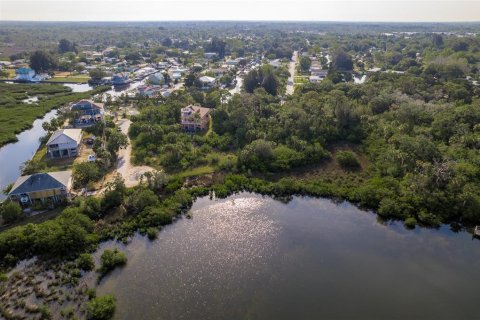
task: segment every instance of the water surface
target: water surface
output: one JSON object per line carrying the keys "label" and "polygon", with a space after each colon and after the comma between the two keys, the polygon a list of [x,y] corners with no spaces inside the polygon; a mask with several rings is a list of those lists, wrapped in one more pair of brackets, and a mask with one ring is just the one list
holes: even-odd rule
{"label": "water surface", "polygon": [[157,240],[151,242],[137,235],[127,247],[111,242],[103,244],[98,254],[107,247],[122,247],[130,258],[124,269],[117,269],[100,284],[98,294],[114,293],[118,301],[115,319],[455,319],[477,319],[478,285],[480,278],[480,243],[466,233],[454,233],[446,226],[439,229],[418,229],[408,232],[399,222],[386,225],[378,223],[374,214],[362,211],[348,203],[336,204],[329,200],[297,197],[287,204],[254,194],[242,193],[224,200],[212,201],[207,198],[200,198],[192,208],[193,219],[182,219],[160,232]]}
{"label": "water surface", "polygon": [[[40,145],[39,139],[47,133],[42,127],[42,122],[49,121],[57,115],[57,110],[53,110],[45,114],[43,118],[34,120],[32,129],[24,131],[17,135],[17,142],[7,144],[0,148],[0,190],[3,190],[7,185],[16,181],[16,180],[21,174],[20,168],[24,162],[30,160],[37,150]],[[0,200],[4,199],[5,195],[0,192]]]}

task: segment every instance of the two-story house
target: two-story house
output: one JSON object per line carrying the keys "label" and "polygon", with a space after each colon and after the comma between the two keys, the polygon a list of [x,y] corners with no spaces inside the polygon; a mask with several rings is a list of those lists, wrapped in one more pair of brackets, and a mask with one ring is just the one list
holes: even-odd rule
{"label": "two-story house", "polygon": [[79,154],[79,150],[82,137],[82,129],[61,129],[54,132],[51,136],[46,144],[47,148],[47,153],[50,158],[60,158],[75,157]]}
{"label": "two-story house", "polygon": [[83,126],[81,127],[89,126],[97,122],[104,120],[104,110],[103,103],[97,103],[90,100],[82,100],[71,105],[70,109],[74,115],[74,125],[77,126]]}
{"label": "two-story house", "polygon": [[204,130],[208,127],[210,119],[210,113],[211,109],[194,105],[190,105],[181,109],[181,121],[182,129],[185,131],[191,132]]}

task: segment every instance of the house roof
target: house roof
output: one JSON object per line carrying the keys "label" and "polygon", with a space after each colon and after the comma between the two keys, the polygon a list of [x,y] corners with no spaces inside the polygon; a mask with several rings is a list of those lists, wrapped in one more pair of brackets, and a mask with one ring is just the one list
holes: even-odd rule
{"label": "house roof", "polygon": [[52,134],[47,143],[47,145],[51,144],[61,136],[65,136],[74,141],[78,144],[80,143],[82,135],[82,130],[80,129],[59,129]]}
{"label": "house roof", "polygon": [[31,72],[34,72],[34,70],[30,68],[18,68],[17,70],[16,68],[16,73],[19,74],[27,74]]}
{"label": "house roof", "polygon": [[17,179],[11,190],[8,194],[17,194],[33,192],[52,189],[56,189],[68,186],[72,175],[72,171],[57,171],[59,172],[41,173],[37,173],[30,175],[26,176],[22,176]]}
{"label": "house roof", "polygon": [[82,110],[95,108],[98,109],[103,109],[103,103],[97,103],[91,100],[81,100],[71,105],[71,109],[74,110]]}
{"label": "house roof", "polygon": [[215,82],[216,79],[212,77],[207,76],[203,76],[199,78],[199,82],[200,81],[204,83],[210,83]]}
{"label": "house roof", "polygon": [[189,116],[194,113],[198,113],[200,116],[202,118],[209,114],[211,110],[210,108],[202,107],[194,105],[188,105],[187,107],[183,108],[182,108],[181,112],[184,113],[188,113]]}

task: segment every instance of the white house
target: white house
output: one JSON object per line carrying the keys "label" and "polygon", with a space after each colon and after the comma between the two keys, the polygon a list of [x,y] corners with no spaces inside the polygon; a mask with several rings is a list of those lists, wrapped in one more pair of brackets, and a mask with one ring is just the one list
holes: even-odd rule
{"label": "white house", "polygon": [[47,153],[49,157],[53,158],[57,158],[74,157],[78,155],[82,136],[82,129],[61,129],[56,131],[55,131],[49,139],[46,145],[47,147]]}
{"label": "white house", "polygon": [[215,52],[206,52],[205,54],[204,52],[204,57],[207,59],[213,59],[217,57],[219,55]]}
{"label": "white house", "polygon": [[216,84],[216,79],[212,77],[207,76],[203,76],[199,78],[199,80],[202,84],[202,89],[209,89],[215,86]]}
{"label": "white house", "polygon": [[159,86],[149,86],[143,85],[145,86],[141,86],[137,87],[137,90],[138,94],[149,97],[152,97],[157,96],[161,94],[161,87]]}

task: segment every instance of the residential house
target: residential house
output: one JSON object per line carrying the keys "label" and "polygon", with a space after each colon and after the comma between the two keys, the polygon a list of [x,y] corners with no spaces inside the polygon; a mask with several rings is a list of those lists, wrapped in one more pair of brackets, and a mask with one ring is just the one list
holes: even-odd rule
{"label": "residential house", "polygon": [[209,71],[212,72],[215,76],[216,77],[222,77],[224,74],[228,73],[228,69],[224,68],[213,68]]}
{"label": "residential house", "polygon": [[125,85],[131,82],[131,81],[129,78],[129,74],[126,72],[121,72],[112,76],[112,84],[115,86]]}
{"label": "residential house", "polygon": [[228,66],[235,66],[239,63],[239,59],[234,59],[236,60],[227,60],[226,63]]}
{"label": "residential house", "polygon": [[191,132],[204,130],[208,127],[210,119],[210,113],[211,109],[195,105],[190,105],[181,109],[181,124],[183,130]]}
{"label": "residential house", "polygon": [[309,82],[312,83],[316,83],[321,82],[324,78],[317,76],[313,75],[309,77]]}
{"label": "residential house", "polygon": [[104,112],[103,103],[97,103],[90,100],[82,100],[73,104],[72,104],[70,108],[74,115],[74,126],[88,126],[100,121],[104,121]]}
{"label": "residential house", "polygon": [[36,80],[35,76],[36,74],[34,70],[30,68],[19,68],[15,70],[16,74],[15,80],[19,81],[32,82],[36,81],[35,78]]}
{"label": "residential house", "polygon": [[204,57],[207,59],[212,60],[210,59],[215,59],[218,55],[218,53],[214,52],[206,52],[205,54],[204,52]]}
{"label": "residential house", "polygon": [[148,77],[148,81],[152,84],[157,85],[162,85],[165,83],[165,79],[162,73],[158,72],[158,73],[153,74]]}
{"label": "residential house", "polygon": [[198,79],[202,85],[202,87],[200,87],[204,90],[207,90],[214,87],[216,84],[216,78],[211,77],[207,76],[203,76]]}
{"label": "residential house", "polygon": [[75,157],[79,154],[79,150],[82,137],[82,129],[61,129],[54,132],[51,136],[46,144],[47,148],[47,153],[50,158],[58,158]]}
{"label": "residential house", "polygon": [[145,85],[137,87],[137,90],[138,94],[149,97],[153,97],[158,96],[161,94],[161,87],[159,86],[150,86]]}
{"label": "residential house", "polygon": [[53,204],[69,198],[72,188],[73,183],[72,178],[72,171],[57,171],[59,172],[37,173],[30,175],[22,176],[17,179],[8,195],[11,200],[17,202],[26,207],[38,201],[44,203],[50,200]]}
{"label": "residential house", "polygon": [[281,65],[281,63],[279,59],[276,59],[269,62],[270,67],[271,65],[274,69],[278,69]]}

